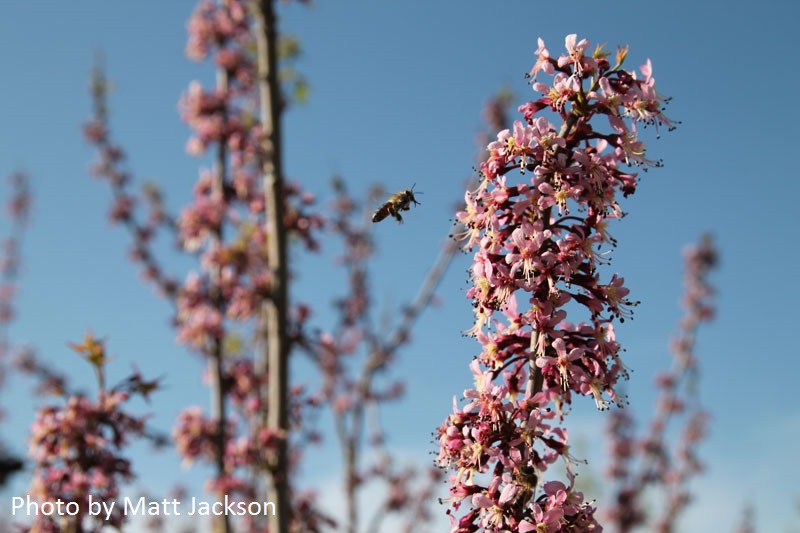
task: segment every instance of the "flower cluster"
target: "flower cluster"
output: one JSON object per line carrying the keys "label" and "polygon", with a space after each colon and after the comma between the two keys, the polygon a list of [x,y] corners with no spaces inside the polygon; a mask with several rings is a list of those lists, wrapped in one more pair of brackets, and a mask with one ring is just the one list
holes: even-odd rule
{"label": "flower cluster", "polygon": [[[253,24],[245,2],[238,0],[227,0],[221,3],[201,2],[188,23],[189,37],[187,48],[190,57],[201,61],[211,54],[222,71],[222,82],[212,89],[206,89],[198,82],[192,82],[180,105],[182,119],[191,127],[193,134],[187,145],[188,153],[199,155],[215,145],[217,161],[216,169],[203,171],[195,186],[193,202],[184,208],[177,220],[178,238],[185,250],[199,253],[203,272],[190,274],[177,301],[178,309],[179,339],[200,350],[225,333],[224,319],[246,322],[256,317],[260,307],[271,291],[270,270],[268,266],[264,192],[261,181],[257,178],[263,132],[260,123],[250,110],[253,99],[255,68],[251,30]],[[296,184],[287,184],[283,191],[286,206],[283,223],[286,230],[313,251],[319,246],[315,234],[323,225],[322,218],[309,210],[316,200]]]}
{"label": "flower cluster", "polygon": [[[76,502],[80,509],[88,509],[88,496],[108,502],[117,498],[120,482],[129,480],[133,477],[128,460],[119,456],[117,452],[127,441],[131,435],[141,434],[144,422],[125,413],[119,408],[128,398],[126,393],[118,392],[111,394],[101,394],[96,403],[84,397],[71,397],[66,406],[49,406],[40,410],[32,427],[30,456],[37,464],[32,493],[42,501],[53,501]],[[124,518],[121,509],[116,509],[109,519],[109,524],[120,528]],[[97,523],[84,531],[99,531],[107,524]],[[39,520],[50,521],[43,516]]]}
{"label": "flower cluster", "polygon": [[68,397],[65,405],[48,405],[39,410],[30,432],[29,455],[35,465],[31,494],[40,501],[76,503],[80,512],[73,516],[37,515],[35,522],[35,531],[51,531],[74,530],[99,532],[109,525],[119,528],[126,520],[122,506],[115,506],[108,519],[91,516],[88,509],[88,500],[90,496],[97,501],[113,501],[118,497],[121,483],[131,480],[133,476],[130,461],[121,454],[132,438],[147,437],[144,419],[127,414],[125,404],[133,396],[139,394],[146,398],[157,387],[157,383],[145,381],[136,373],[109,390],[103,387],[103,367],[106,360],[104,342],[88,334],[82,344],[71,345],[75,350],[91,363],[98,373],[100,388],[96,401],[80,395]]}
{"label": "flower cluster", "polygon": [[[457,214],[467,249],[475,249],[468,297],[472,298],[476,319],[470,332],[479,342],[482,350],[471,365],[477,387],[464,392],[468,402],[462,409],[458,406],[439,429],[439,464],[456,471],[450,478],[450,502],[456,512],[465,502],[471,509],[460,518],[451,516],[453,531],[599,531],[593,508],[574,487],[574,477],[566,430],[556,424],[575,394],[592,397],[600,409],[621,400],[615,386],[625,374],[613,325],[631,315],[633,305],[622,277],[614,275],[604,281],[599,268],[609,261],[602,248],[616,245],[607,228],[610,221],[624,216],[617,197],[635,192],[638,176],[630,167],[659,166],[647,158],[637,132],[644,126],[673,128],[673,123],[661,113],[666,101],[656,92],[649,62],[641,68],[641,76],[622,68],[628,48],[618,48],[613,65],[601,46],[589,53],[589,42],[570,34],[566,39],[566,53],[554,58],[540,39],[536,63],[530,73],[538,98],[519,107],[524,119],[498,134],[480,168],[482,180],[475,191],[466,193],[466,208]],[[546,469],[559,459],[566,461],[568,484],[543,481]],[[541,72],[552,77],[550,84],[536,80]],[[567,321],[568,314],[583,319]]]}

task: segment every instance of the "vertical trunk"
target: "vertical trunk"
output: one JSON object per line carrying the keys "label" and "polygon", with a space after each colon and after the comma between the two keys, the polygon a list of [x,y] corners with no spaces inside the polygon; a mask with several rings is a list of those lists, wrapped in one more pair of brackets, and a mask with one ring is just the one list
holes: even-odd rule
{"label": "vertical trunk", "polygon": [[280,436],[274,456],[270,460],[265,481],[268,499],[275,502],[276,515],[268,517],[269,533],[286,533],[288,529],[290,499],[289,495],[287,442],[288,436],[288,349],[287,323],[288,305],[287,284],[288,280],[286,232],[284,226],[282,151],[280,116],[282,107],[278,71],[276,21],[273,0],[253,0],[252,7],[256,23],[255,36],[257,51],[257,80],[260,103],[260,120],[264,131],[261,146],[261,167],[265,200],[268,258],[271,277],[271,294],[264,306],[264,351],[257,362],[257,370],[268,373],[268,384],[261,394],[267,408],[264,422],[269,431]]}
{"label": "vertical trunk", "polygon": [[358,521],[357,495],[356,486],[356,472],[357,448],[356,439],[361,435],[354,433],[348,438],[345,453],[345,485],[346,507],[346,533],[356,533]]}
{"label": "vertical trunk", "polygon": [[[224,354],[223,339],[214,339],[210,348],[208,364],[211,378],[211,394],[212,416],[217,422],[217,431],[215,441],[217,452],[215,460],[216,477],[220,478],[226,474],[225,459],[226,438],[225,431],[226,414],[225,393],[223,379],[223,358]],[[214,192],[220,199],[224,197],[224,188],[227,172],[227,150],[225,138],[219,144],[216,156],[216,171],[214,185]],[[224,302],[220,288],[221,272],[219,268],[211,273],[212,279],[211,298],[215,309],[224,315]],[[225,513],[217,517],[214,526],[214,530],[221,533],[227,533],[231,532],[230,521]],[[217,89],[222,92],[227,91],[229,83],[228,76],[224,69],[219,69],[217,76]],[[215,232],[214,239],[216,245],[221,245],[224,237],[222,223]]]}

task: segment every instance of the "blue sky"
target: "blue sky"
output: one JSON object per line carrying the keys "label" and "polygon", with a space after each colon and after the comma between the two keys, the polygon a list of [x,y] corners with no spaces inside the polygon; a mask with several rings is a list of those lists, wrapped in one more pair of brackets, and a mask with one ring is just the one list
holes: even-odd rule
{"label": "blue sky", "polygon": [[[602,44],[630,44],[629,68],[651,59],[659,91],[674,98],[667,113],[684,124],[658,141],[648,136],[651,157],[664,159],[665,167],[647,173],[637,194],[624,205],[630,215],[610,230],[620,243],[613,264],[642,305],[618,333],[634,373],[628,388],[635,413],[645,418],[652,408],[652,372],[667,365],[667,343],[680,314],[681,249],[708,229],[715,235],[723,260],[714,282],[719,291],[718,319],[700,334],[701,398],[713,416],[709,439],[700,448],[708,473],[693,484],[696,500],[682,531],[731,530],[745,501],[754,504],[759,531],[787,531],[800,522],[794,501],[800,496],[795,442],[800,436],[800,412],[795,391],[800,362],[794,330],[800,292],[792,274],[800,263],[795,206],[800,188],[791,158],[796,152],[799,111],[792,91],[798,84],[796,25],[800,12],[795,3],[781,1],[569,3],[569,8],[537,2],[378,2],[357,0],[282,7],[282,27],[300,38],[305,52],[297,66],[311,82],[311,101],[286,116],[287,173],[326,200],[330,174],[339,172],[355,192],[378,180],[394,191],[415,184],[425,194],[403,226],[385,222],[375,228],[380,251],[372,276],[378,299],[388,308],[399,306],[416,290],[448,232],[452,206],[472,168],[481,108],[487,96],[507,84],[522,103],[530,94],[522,75],[530,69],[539,36],[555,55],[569,32]],[[32,343],[46,359],[89,386],[91,374],[64,345],[81,338],[88,327],[106,338],[115,358],[109,373],[123,376],[133,363],[147,375],[164,375],[167,386],[152,406],[154,421],[166,430],[186,401],[205,406],[207,394],[199,384],[200,363],[174,343],[169,306],[138,281],[136,269],[125,260],[128,236],[106,223],[109,191],[86,173],[94,155],[82,139],[79,128],[89,114],[88,75],[95,49],[103,49],[112,86],[111,107],[114,136],[127,150],[134,175],[160,182],[175,212],[186,202],[202,162],[183,154],[188,132],[176,113],[177,100],[192,79],[210,80],[210,70],[184,59],[185,21],[195,2],[21,2],[6,2],[0,28],[0,176],[22,168],[32,177],[35,199],[13,339]],[[479,346],[459,333],[471,326],[471,308],[463,293],[468,257],[460,256],[439,290],[442,306],[425,312],[397,370],[409,387],[405,404],[389,409],[391,444],[423,465],[429,461],[430,433],[449,413],[452,398],[472,383],[466,367]],[[320,326],[332,318],[326,294],[333,294],[334,264],[300,254],[295,298],[318,304]],[[14,382],[1,392],[11,415],[2,427],[3,438],[21,453],[31,413],[24,384]],[[179,469],[170,453],[138,463],[142,483],[157,490],[179,477],[196,484],[199,474]],[[600,472],[596,436],[603,416],[583,407],[573,417],[570,433],[585,440],[588,456]],[[311,457],[303,479],[331,487],[335,473],[322,467],[332,456]],[[174,272],[183,272],[189,263],[175,261]]]}

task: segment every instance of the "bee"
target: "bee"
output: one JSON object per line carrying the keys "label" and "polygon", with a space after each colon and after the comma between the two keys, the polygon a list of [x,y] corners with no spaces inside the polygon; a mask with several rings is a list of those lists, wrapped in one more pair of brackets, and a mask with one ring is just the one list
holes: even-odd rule
{"label": "bee", "polygon": [[[416,205],[422,205],[415,199],[414,186],[410,189],[408,189],[396,193],[386,202],[379,207],[374,213],[372,217],[372,223],[380,222],[390,215],[394,217],[397,221],[402,223],[403,220],[400,211],[409,211],[412,203]],[[422,194],[420,191],[416,194]]]}

